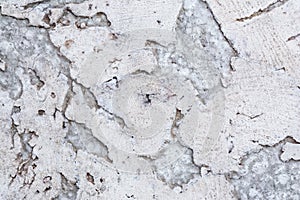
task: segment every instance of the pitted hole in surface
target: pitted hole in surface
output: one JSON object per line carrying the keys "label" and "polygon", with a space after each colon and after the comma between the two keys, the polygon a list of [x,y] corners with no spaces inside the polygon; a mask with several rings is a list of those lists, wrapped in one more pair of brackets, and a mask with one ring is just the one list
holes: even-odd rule
{"label": "pitted hole in surface", "polygon": [[154,137],[161,132],[166,132],[172,124],[172,120],[170,117],[174,111],[173,107],[174,107],[176,100],[176,94],[170,89],[165,86],[158,78],[146,75],[130,75],[120,82],[120,87],[115,92],[113,101],[114,113],[123,118],[131,135],[133,135],[138,138],[147,138]]}

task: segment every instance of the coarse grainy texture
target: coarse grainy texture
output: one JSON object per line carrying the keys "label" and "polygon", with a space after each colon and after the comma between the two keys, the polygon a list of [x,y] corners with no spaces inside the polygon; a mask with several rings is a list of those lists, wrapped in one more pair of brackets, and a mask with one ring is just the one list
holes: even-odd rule
{"label": "coarse grainy texture", "polygon": [[296,0],[255,0],[251,1],[227,0],[132,0],[109,0],[105,1],[91,0],[0,0],[0,166],[0,199],[6,200],[19,199],[55,199],[59,200],[108,199],[209,200],[228,199],[289,199],[298,200],[300,196],[300,58],[300,2]]}
{"label": "coarse grainy texture", "polygon": [[237,196],[241,199],[293,199],[295,200],[300,198],[299,184],[300,180],[300,176],[299,169],[300,166],[298,162],[294,161],[283,162],[278,155],[280,155],[283,144],[287,145],[292,144],[284,140],[278,144],[272,147],[266,147],[259,152],[255,152],[247,156],[242,160],[241,164],[244,168],[237,173],[232,173],[232,182],[236,188],[236,192]]}

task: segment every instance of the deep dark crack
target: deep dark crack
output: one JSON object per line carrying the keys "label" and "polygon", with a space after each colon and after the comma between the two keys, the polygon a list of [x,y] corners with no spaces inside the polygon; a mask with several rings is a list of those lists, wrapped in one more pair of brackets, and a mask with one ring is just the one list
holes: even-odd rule
{"label": "deep dark crack", "polygon": [[281,6],[288,2],[290,0],[278,0],[275,2],[270,4],[265,8],[261,8],[255,12],[251,14],[251,15],[236,19],[236,21],[241,22],[247,21],[257,17],[261,15],[272,11],[272,10]]}

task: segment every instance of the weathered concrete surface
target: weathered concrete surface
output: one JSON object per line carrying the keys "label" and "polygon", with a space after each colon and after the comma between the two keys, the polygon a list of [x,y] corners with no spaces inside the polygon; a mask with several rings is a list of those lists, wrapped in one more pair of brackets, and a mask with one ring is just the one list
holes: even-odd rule
{"label": "weathered concrete surface", "polygon": [[267,0],[243,1],[209,0],[123,1],[71,0],[22,0],[14,1],[0,0],[0,131],[1,135],[0,156],[0,199],[192,199],[299,199],[300,137],[300,22],[300,3],[296,0],[271,1]]}

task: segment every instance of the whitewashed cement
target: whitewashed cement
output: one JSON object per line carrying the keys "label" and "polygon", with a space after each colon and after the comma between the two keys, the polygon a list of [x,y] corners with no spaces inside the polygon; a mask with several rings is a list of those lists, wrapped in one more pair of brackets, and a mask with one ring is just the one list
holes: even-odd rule
{"label": "whitewashed cement", "polygon": [[300,58],[300,2],[296,0],[257,0],[253,1],[199,0],[134,1],[60,0],[1,0],[0,33],[0,125],[1,131],[0,160],[0,199],[188,199],[300,199]]}

